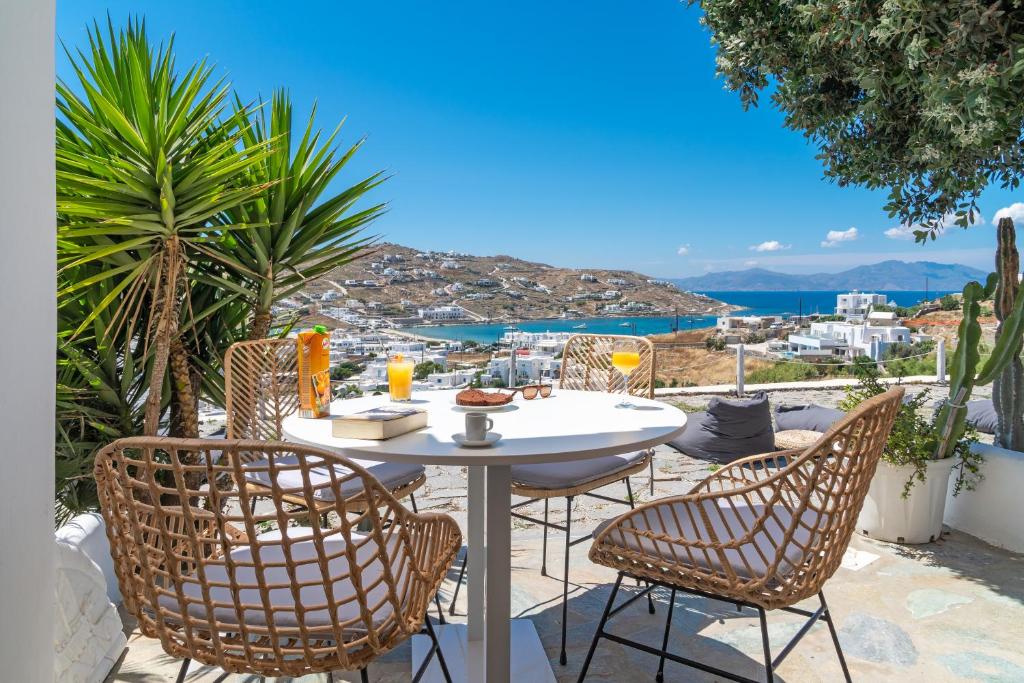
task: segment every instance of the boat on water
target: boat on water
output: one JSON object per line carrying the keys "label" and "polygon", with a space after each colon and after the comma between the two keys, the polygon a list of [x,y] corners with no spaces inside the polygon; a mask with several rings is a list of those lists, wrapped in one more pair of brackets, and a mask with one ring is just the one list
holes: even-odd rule
{"label": "boat on water", "polygon": [[587,327],[585,323],[578,325],[572,327],[572,329],[586,329],[586,327]]}
{"label": "boat on water", "polygon": [[631,323],[627,322],[623,322],[618,325],[621,327],[630,327],[631,325]]}

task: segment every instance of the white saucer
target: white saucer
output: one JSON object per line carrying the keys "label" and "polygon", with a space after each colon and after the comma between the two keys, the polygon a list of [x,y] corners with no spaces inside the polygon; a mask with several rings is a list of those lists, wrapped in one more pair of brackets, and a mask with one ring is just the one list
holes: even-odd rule
{"label": "white saucer", "polygon": [[501,434],[493,431],[486,434],[485,439],[481,440],[469,440],[464,433],[457,433],[452,435],[453,440],[461,447],[474,448],[480,448],[489,447],[498,442],[501,438]]}

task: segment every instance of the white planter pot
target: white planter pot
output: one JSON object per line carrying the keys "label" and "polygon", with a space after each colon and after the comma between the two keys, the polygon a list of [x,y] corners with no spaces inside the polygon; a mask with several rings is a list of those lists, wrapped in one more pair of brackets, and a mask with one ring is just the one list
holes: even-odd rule
{"label": "white planter pot", "polygon": [[950,474],[956,461],[953,457],[942,460],[928,462],[926,481],[914,483],[907,498],[902,497],[905,484],[915,471],[913,466],[893,466],[883,461],[879,463],[857,522],[857,530],[868,537],[884,541],[914,544],[930,542],[940,537]]}

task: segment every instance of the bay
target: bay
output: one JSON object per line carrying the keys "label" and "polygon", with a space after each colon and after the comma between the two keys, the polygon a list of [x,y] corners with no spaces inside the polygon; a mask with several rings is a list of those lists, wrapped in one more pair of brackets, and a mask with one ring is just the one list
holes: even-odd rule
{"label": "bay", "polygon": [[[837,294],[846,292],[826,291],[707,291],[701,293],[721,301],[744,308],[736,314],[751,315],[796,315],[800,312],[831,314],[834,310]],[[641,336],[670,333],[677,321],[674,316],[640,316],[636,317],[534,320],[516,323],[514,328],[528,332],[576,332],[596,334],[635,334]],[[484,344],[496,343],[507,330],[508,323],[484,323],[435,326],[414,326],[401,329],[429,338],[464,341],[471,340]],[[907,306],[917,303],[925,297],[925,291],[887,291],[865,290],[887,295],[889,302]],[[679,316],[678,325],[681,330],[714,327],[717,316]],[[927,293],[931,299],[951,292],[931,291]]]}

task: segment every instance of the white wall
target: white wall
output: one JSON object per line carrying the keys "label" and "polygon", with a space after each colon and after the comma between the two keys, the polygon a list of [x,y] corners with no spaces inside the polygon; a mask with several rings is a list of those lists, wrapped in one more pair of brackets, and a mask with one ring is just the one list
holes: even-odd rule
{"label": "white wall", "polygon": [[4,435],[0,456],[0,606],[0,678],[6,681],[42,682],[53,680],[54,594],[53,488],[54,392],[56,315],[55,294],[54,109],[55,0],[5,0],[0,3],[0,139],[0,318],[7,328],[0,337],[0,434]]}
{"label": "white wall", "polygon": [[943,521],[952,528],[971,534],[989,543],[1020,553],[1024,553],[1024,471],[1024,453],[1008,450],[985,444],[978,444],[973,448],[985,457],[985,462],[980,466],[984,478],[974,491],[965,491],[955,498],[952,494],[952,479]]}

